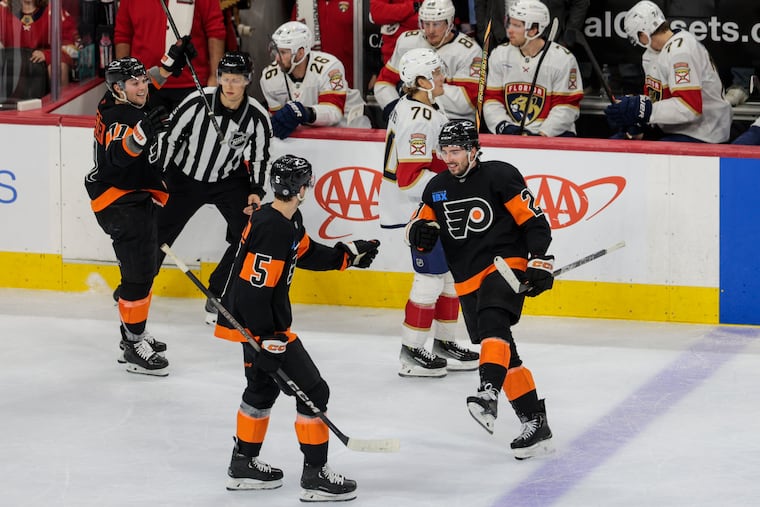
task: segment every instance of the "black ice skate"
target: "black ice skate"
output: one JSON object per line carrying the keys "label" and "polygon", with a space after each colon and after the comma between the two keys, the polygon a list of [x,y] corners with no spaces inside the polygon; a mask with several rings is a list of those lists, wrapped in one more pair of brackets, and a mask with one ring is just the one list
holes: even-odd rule
{"label": "black ice skate", "polygon": [[306,502],[345,501],[356,499],[356,490],[357,486],[356,482],[332,471],[327,464],[320,467],[304,464],[303,472],[300,482],[302,489],[300,500]]}
{"label": "black ice skate", "polygon": [[452,371],[468,371],[477,369],[479,366],[479,354],[459,345],[454,341],[446,341],[435,339],[433,346],[433,352],[447,360],[447,370]]}
{"label": "black ice skate", "polygon": [[228,478],[226,486],[227,490],[258,490],[275,489],[282,486],[283,471],[279,469],[272,467],[268,464],[261,461],[256,457],[249,457],[239,453],[238,448],[236,444],[232,454],[231,462],[228,468]]}
{"label": "black ice skate", "polygon": [[500,392],[493,388],[491,384],[487,383],[479,388],[476,395],[467,397],[467,407],[472,417],[487,431],[493,435],[495,421],[497,417],[498,401],[498,393]]}
{"label": "black ice skate", "polygon": [[216,306],[212,302],[210,298],[207,298],[204,308],[205,312],[206,312],[205,323],[209,325],[215,325],[217,321],[218,314],[218,310]]}
{"label": "black ice skate", "polygon": [[140,340],[144,340],[148,342],[153,350],[161,356],[164,357],[167,349],[166,343],[156,340],[150,333],[146,331],[141,335],[136,335],[126,330],[122,324],[120,328],[122,338],[120,345],[121,355],[117,358],[117,362],[123,364],[127,362],[124,356],[124,341],[130,341],[135,342]]}
{"label": "black ice skate", "polygon": [[149,342],[145,340],[141,340],[134,342],[126,340],[122,340],[120,345],[123,350],[123,358],[126,364],[126,370],[131,373],[137,373],[156,376],[167,376],[169,372],[168,367],[169,363],[165,358],[153,350]]}
{"label": "black ice skate", "polygon": [[521,434],[511,442],[510,446],[517,460],[522,460],[538,456],[542,456],[553,452],[553,448],[550,441],[553,436],[547,422],[544,400],[539,401],[539,410],[530,415],[517,414],[522,423]]}
{"label": "black ice skate", "polygon": [[444,377],[447,373],[446,367],[447,363],[446,359],[438,356],[422,347],[414,348],[404,345],[402,345],[399,358],[401,363],[399,375],[403,377]]}

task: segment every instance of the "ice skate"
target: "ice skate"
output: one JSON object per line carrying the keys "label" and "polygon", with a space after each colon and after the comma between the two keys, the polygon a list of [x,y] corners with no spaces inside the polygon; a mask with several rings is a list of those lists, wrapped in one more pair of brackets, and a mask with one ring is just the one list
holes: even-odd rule
{"label": "ice skate", "polygon": [[162,356],[155,352],[148,341],[142,339],[136,342],[125,340],[120,341],[123,349],[123,358],[126,364],[126,370],[131,373],[137,373],[156,376],[167,376],[169,372],[168,369],[169,362]]}
{"label": "ice skate", "polygon": [[228,479],[226,485],[226,489],[231,490],[256,490],[275,489],[282,486],[283,471],[279,469],[272,467],[268,464],[261,461],[256,457],[250,457],[239,453],[237,443],[232,454],[231,460],[228,470]]}
{"label": "ice skate", "polygon": [[321,467],[304,464],[303,472],[300,483],[302,488],[300,500],[306,502],[347,501],[355,499],[357,486],[356,482],[332,471],[326,463]]}
{"label": "ice skate", "polygon": [[401,363],[399,375],[403,377],[444,377],[447,373],[446,367],[447,363],[446,359],[438,356],[422,347],[414,348],[404,345],[402,345],[399,358]]}
{"label": "ice skate", "polygon": [[205,323],[212,326],[216,324],[218,315],[218,310],[216,306],[212,302],[211,298],[207,298],[204,308],[206,314],[205,319]]}
{"label": "ice skate", "polygon": [[521,434],[511,442],[510,446],[517,460],[524,460],[532,457],[543,456],[555,452],[551,443],[552,434],[547,421],[544,400],[539,400],[539,410],[533,414],[529,415],[517,414],[522,423]]}
{"label": "ice skate", "polygon": [[162,357],[165,357],[165,353],[167,349],[166,343],[156,340],[147,330],[141,335],[137,335],[131,334],[131,340],[127,336],[128,331],[126,331],[123,325],[120,328],[122,339],[119,345],[121,352],[116,361],[122,364],[128,363],[127,362],[124,356],[125,349],[124,344],[125,341],[134,341],[144,340],[148,342],[153,350]]}
{"label": "ice skate", "polygon": [[446,341],[435,339],[433,346],[433,352],[447,360],[447,370],[452,371],[470,371],[479,368],[479,354],[466,348],[461,346],[454,341]]}
{"label": "ice skate", "polygon": [[471,415],[488,433],[493,434],[495,422],[497,417],[498,401],[498,391],[494,389],[490,383],[479,388],[476,395],[467,397],[467,406]]}

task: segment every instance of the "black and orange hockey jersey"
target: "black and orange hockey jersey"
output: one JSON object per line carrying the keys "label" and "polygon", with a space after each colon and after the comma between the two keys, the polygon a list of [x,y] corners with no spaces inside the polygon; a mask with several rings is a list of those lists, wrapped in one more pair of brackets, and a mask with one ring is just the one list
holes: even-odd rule
{"label": "black and orange hockey jersey", "polygon": [[435,220],[440,226],[440,237],[451,273],[455,281],[458,295],[462,296],[478,289],[483,278],[495,270],[493,262],[495,256],[502,256],[512,268],[524,271],[527,267],[527,254],[540,255],[545,254],[551,241],[551,230],[548,222],[517,168],[507,163],[499,161],[479,162],[464,179],[457,179],[447,171],[436,175],[426,186],[420,207],[413,218]]}

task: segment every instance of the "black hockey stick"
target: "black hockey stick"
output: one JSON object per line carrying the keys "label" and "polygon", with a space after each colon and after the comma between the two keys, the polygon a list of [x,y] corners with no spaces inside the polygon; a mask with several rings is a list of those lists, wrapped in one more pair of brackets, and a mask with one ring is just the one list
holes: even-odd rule
{"label": "black hockey stick", "polygon": [[565,39],[568,44],[572,45],[576,43],[580,44],[585,51],[592,65],[592,67],[607,95],[612,105],[616,102],[615,97],[609,84],[603,73],[601,68],[590,47],[585,37],[582,32],[574,28],[568,28],[565,33]]}
{"label": "black hockey stick", "polygon": [[[347,448],[355,451],[368,452],[397,452],[400,447],[399,439],[358,439],[349,437],[339,430],[335,425],[308,397],[299,387],[282,369],[278,369],[274,374],[293,391],[300,400],[310,408],[314,415],[320,418]],[[245,337],[247,341],[258,353],[261,349],[259,345],[250,334],[229,312],[221,303],[189,269],[187,265],[173,253],[167,244],[162,244],[160,248],[169,258],[173,260],[179,269],[184,272],[195,285],[233,326],[238,331]]]}
{"label": "black hockey stick", "polygon": [[525,124],[534,94],[538,75],[544,59],[550,49],[551,45],[555,38],[558,30],[559,22],[557,17],[552,19],[550,30],[544,47],[541,55],[539,58],[533,78],[530,90],[523,113],[520,124],[519,134],[523,134]]}
{"label": "black hockey stick", "polygon": [[[201,98],[202,99],[210,121],[218,136],[220,144],[225,144],[226,142],[224,135],[214,115],[210,105],[205,95],[203,88],[200,83],[198,76],[189,56],[185,54],[187,65],[191,73],[195,86],[199,93]],[[159,0],[172,30],[176,38],[180,39],[181,37],[171,14],[166,4],[165,0]]]}
{"label": "black hockey stick", "polygon": [[[578,267],[588,263],[609,253],[625,246],[625,242],[621,241],[616,244],[588,255],[553,271],[553,276],[556,277]],[[516,293],[523,293],[528,291],[529,287],[519,281],[514,273],[501,256],[495,256],[494,263],[498,271]]]}
{"label": "black hockey stick", "polygon": [[489,54],[488,53],[490,43],[491,35],[492,20],[489,20],[485,31],[481,63],[479,74],[477,101],[476,122],[476,128],[479,132],[482,116],[482,111],[487,79],[487,66]]}

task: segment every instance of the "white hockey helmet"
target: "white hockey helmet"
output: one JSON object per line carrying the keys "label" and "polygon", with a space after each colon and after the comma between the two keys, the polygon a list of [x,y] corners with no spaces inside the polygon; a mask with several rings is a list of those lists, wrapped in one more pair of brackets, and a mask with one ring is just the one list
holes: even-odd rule
{"label": "white hockey helmet", "polygon": [[[626,33],[632,44],[636,44],[646,48],[650,48],[652,34],[667,20],[659,6],[648,0],[642,0],[629,9],[626,14],[624,20],[624,28]],[[646,44],[642,44],[639,39],[639,32],[645,33],[648,40]]]}
{"label": "white hockey helmet", "polygon": [[455,14],[455,8],[451,0],[424,0],[419,9],[418,14],[419,25],[422,29],[422,22],[442,21],[444,20],[448,22],[449,26],[453,25]]}
{"label": "white hockey helmet", "polygon": [[[542,35],[544,31],[549,25],[551,21],[549,9],[545,4],[538,0],[519,0],[508,7],[508,17],[524,22],[525,26],[525,35],[528,40],[532,40]],[[535,24],[539,30],[535,36],[530,37],[526,34]]]}
{"label": "white hockey helmet", "polygon": [[445,67],[439,55],[435,50],[428,48],[415,48],[406,52],[400,59],[399,70],[400,77],[405,86],[410,87],[416,86],[416,81],[417,77],[424,77],[433,83],[433,74],[435,70],[440,68],[442,72],[445,72]]}
{"label": "white hockey helmet", "polygon": [[274,49],[290,49],[294,58],[299,48],[304,48],[304,55],[302,59],[297,62],[293,62],[292,65],[294,67],[303,61],[306,57],[314,44],[314,36],[311,30],[306,24],[296,21],[289,21],[278,27],[272,35],[272,41],[274,45]]}

